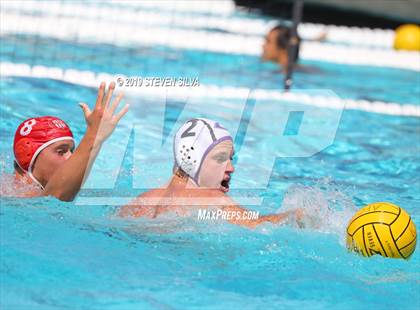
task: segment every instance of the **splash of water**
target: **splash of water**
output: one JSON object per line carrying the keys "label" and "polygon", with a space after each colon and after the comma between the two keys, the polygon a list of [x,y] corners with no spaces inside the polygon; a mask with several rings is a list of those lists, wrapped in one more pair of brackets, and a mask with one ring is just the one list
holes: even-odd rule
{"label": "splash of water", "polygon": [[296,225],[304,226],[304,228],[324,233],[330,233],[338,235],[343,239],[348,222],[357,209],[352,200],[347,194],[329,179],[324,179],[314,186],[294,185],[289,188],[286,194],[280,212],[298,208],[302,210],[304,215],[301,220],[293,220]]}
{"label": "splash of water", "polygon": [[15,178],[15,176],[9,171],[13,170],[10,163],[13,163],[13,159],[8,155],[6,156],[4,155],[0,157],[0,197],[27,197],[28,193],[35,193],[39,192],[39,187],[33,183],[31,184]]}

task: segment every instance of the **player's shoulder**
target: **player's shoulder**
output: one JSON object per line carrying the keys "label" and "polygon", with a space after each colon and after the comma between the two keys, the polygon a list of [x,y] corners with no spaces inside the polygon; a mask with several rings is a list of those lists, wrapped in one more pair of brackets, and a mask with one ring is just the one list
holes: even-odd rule
{"label": "player's shoulder", "polygon": [[145,192],[139,195],[138,198],[145,198],[156,197],[160,197],[164,195],[165,193],[165,189],[159,188],[155,188],[157,189],[152,189]]}

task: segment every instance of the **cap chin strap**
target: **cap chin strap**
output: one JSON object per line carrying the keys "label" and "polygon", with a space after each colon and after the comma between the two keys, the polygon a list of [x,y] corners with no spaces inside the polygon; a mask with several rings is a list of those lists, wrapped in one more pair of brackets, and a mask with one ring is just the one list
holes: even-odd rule
{"label": "cap chin strap", "polygon": [[196,182],[195,178],[194,178],[189,175],[184,171],[183,171],[181,167],[178,166],[176,162],[174,163],[176,168],[177,169],[182,171],[182,176],[178,171],[174,173],[176,174],[176,175],[180,177],[185,177],[189,180],[193,182],[192,183],[198,187],[200,187],[199,183],[198,185],[198,179]]}
{"label": "cap chin strap", "polygon": [[14,161],[23,172],[31,178],[31,180],[35,182],[35,184],[37,184],[43,191],[44,189],[44,188],[40,182],[34,177],[32,173],[26,170],[19,164],[17,160]]}
{"label": "cap chin strap", "polygon": [[200,187],[200,185],[198,181],[198,177],[196,181],[195,178],[193,178],[189,177],[189,178],[192,182],[194,184],[198,187]]}
{"label": "cap chin strap", "polygon": [[[178,177],[184,178],[184,177],[191,181],[192,183],[198,187],[200,187],[200,186],[197,181],[193,178],[187,173],[179,166],[178,165],[175,160],[175,169],[177,169],[177,172],[176,170],[175,175],[180,176]],[[179,170],[181,171],[183,172],[179,172]]]}
{"label": "cap chin strap", "polygon": [[45,189],[43,185],[34,177],[32,173],[28,171],[27,173],[32,180],[43,190]]}
{"label": "cap chin strap", "polygon": [[[36,184],[43,190],[45,189],[43,185],[36,179],[32,173],[32,167],[37,157],[43,149],[56,142],[66,140],[72,140],[75,144],[73,137],[69,136],[64,136],[66,137],[61,137],[53,139],[45,143],[38,148],[34,154],[32,158],[28,167],[27,174],[35,183]],[[18,162],[19,167],[24,171],[26,171],[21,167]]]}

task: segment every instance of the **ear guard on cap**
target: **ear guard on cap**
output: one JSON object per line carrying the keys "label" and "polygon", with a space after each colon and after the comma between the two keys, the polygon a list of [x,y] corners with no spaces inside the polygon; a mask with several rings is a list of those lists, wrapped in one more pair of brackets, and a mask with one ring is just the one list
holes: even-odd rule
{"label": "ear guard on cap", "polygon": [[26,170],[21,167],[28,167],[31,161],[33,153],[33,146],[31,140],[27,138],[23,138],[19,140],[18,140],[14,146],[14,151],[16,159],[17,158],[19,158],[19,160],[15,160],[21,169]]}

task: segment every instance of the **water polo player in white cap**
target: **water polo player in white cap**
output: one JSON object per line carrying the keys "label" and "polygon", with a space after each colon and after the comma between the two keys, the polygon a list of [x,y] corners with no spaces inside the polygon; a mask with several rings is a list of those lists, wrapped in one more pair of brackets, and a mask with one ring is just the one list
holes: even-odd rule
{"label": "water polo player in white cap", "polygon": [[[173,148],[175,160],[173,174],[166,188],[156,189],[143,193],[130,204],[122,208],[120,212],[121,216],[148,217],[154,218],[169,211],[181,214],[187,213],[189,208],[214,208],[239,215],[249,211],[241,207],[226,194],[229,190],[229,183],[234,170],[232,159],[234,153],[232,136],[220,123],[204,118],[190,119],[182,125],[175,135]],[[245,219],[246,216],[236,216],[228,221],[252,228],[262,223],[267,222],[278,224],[285,223],[290,215],[301,217],[300,211],[293,210],[285,213],[261,216],[256,219]]]}

